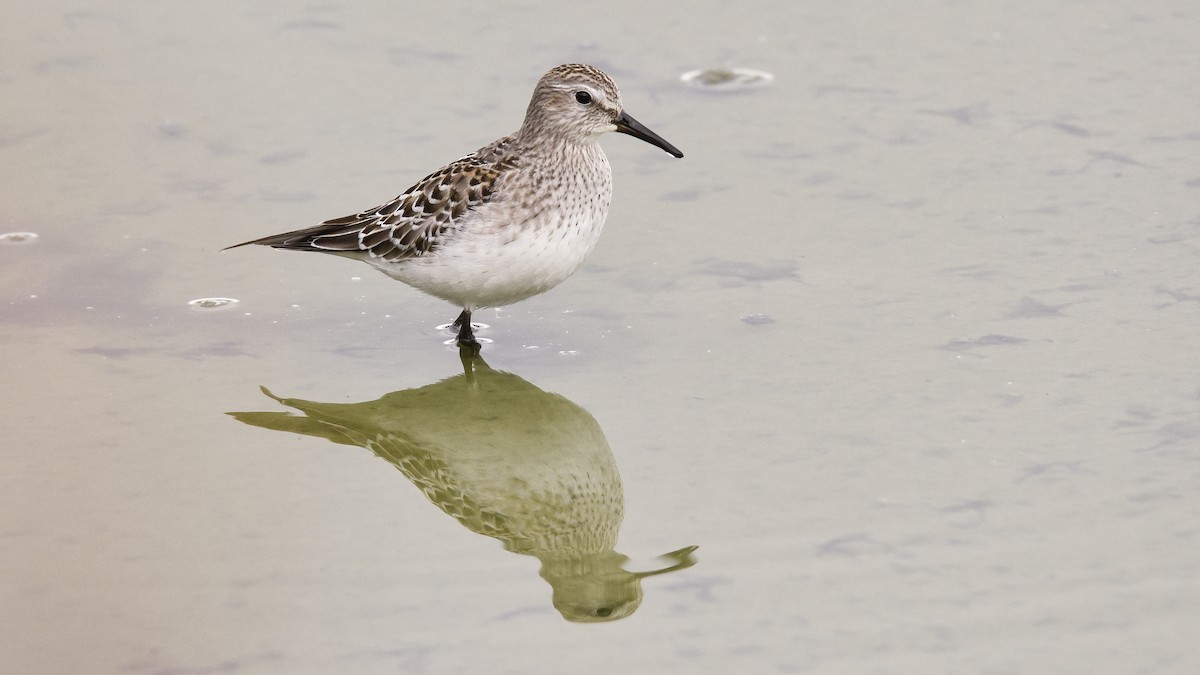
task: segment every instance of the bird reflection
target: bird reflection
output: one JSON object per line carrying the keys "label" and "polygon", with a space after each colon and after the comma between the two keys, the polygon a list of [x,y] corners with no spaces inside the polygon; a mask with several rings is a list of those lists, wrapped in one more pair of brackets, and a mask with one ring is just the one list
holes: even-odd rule
{"label": "bird reflection", "polygon": [[337,443],[363,446],[394,465],[437,506],[472,531],[500,540],[508,551],[534,556],[541,562],[540,575],[553,587],[553,606],[569,621],[592,622],[618,620],[635,612],[642,600],[641,578],[694,566],[693,545],[662,555],[668,566],[634,573],[623,568],[628,558],[614,550],[623,514],[623,489],[614,458],[600,427],[590,414],[561,395],[545,392],[514,374],[494,370],[469,350],[461,350],[464,373],[424,387],[390,393],[377,400],[352,404],[321,403],[275,396],[264,387],[266,395],[302,413],[234,412],[228,414],[249,425],[322,437]]}

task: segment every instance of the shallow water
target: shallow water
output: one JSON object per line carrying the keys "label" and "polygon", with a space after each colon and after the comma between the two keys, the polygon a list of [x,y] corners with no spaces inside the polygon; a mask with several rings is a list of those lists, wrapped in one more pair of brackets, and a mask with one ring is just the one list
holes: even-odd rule
{"label": "shallow water", "polygon": [[[699,4],[639,17],[642,4],[611,2],[603,14],[568,5],[493,4],[450,12],[446,5],[155,3],[127,7],[57,2],[1,9],[0,233],[36,233],[0,247],[0,440],[0,650],[12,672],[735,672],[1194,672],[1200,583],[1200,386],[1195,332],[1200,312],[1200,124],[1195,105],[1200,20],[1191,2],[998,5],[972,0],[956,3]],[[566,61],[590,61],[614,74],[631,114],[686,152],[682,161],[624,135],[604,139],[617,182],[607,230],[585,268],[555,291],[508,308],[483,311],[486,364],[542,418],[485,409],[497,423],[468,426],[474,404],[504,400],[465,386],[415,422],[382,404],[464,383],[463,365],[437,329],[457,311],[345,259],[223,246],[380,204],[432,169],[516,128],[538,75]],[[697,90],[678,77],[700,68],[751,68],[775,75],[770,85],[733,93]],[[561,587],[593,599],[621,619],[583,626],[553,600]],[[354,412],[367,427],[317,421],[262,394],[261,385],[288,402]],[[454,509],[465,501],[512,520],[475,520]],[[537,511],[531,485],[558,507]]]}

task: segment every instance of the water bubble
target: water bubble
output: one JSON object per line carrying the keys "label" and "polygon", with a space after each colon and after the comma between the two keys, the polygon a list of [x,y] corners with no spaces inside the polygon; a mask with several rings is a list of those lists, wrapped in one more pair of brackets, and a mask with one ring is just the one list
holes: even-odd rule
{"label": "water bubble", "polygon": [[198,310],[214,310],[227,308],[240,302],[233,298],[209,297],[211,298],[200,298],[189,301],[188,305]]}
{"label": "water bubble", "polygon": [[8,233],[0,234],[0,244],[21,245],[34,243],[38,239],[39,235],[32,232],[12,232]]}
{"label": "water bubble", "polygon": [[711,68],[707,69],[689,71],[681,76],[682,81],[694,88],[706,91],[719,92],[733,92],[768,86],[774,80],[774,76],[767,72],[743,68]]}
{"label": "water bubble", "polygon": [[775,320],[769,316],[761,313],[755,313],[757,314],[752,314],[741,317],[741,321],[749,325],[767,325],[775,322]]}

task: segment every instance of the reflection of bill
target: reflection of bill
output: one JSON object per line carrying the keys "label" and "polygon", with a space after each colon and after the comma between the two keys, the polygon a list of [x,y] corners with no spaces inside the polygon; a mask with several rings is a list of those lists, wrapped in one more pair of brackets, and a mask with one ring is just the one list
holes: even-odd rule
{"label": "reflection of bill", "polygon": [[364,446],[393,464],[441,509],[471,530],[500,540],[509,551],[537,557],[541,562],[541,576],[553,586],[553,605],[570,621],[608,621],[631,615],[641,603],[641,578],[695,565],[694,545],[664,555],[671,565],[651,572],[628,572],[622,566],[628,559],[614,549],[623,514],[623,491],[617,467],[602,430],[590,414],[562,396],[540,390],[518,376],[490,369],[482,359],[463,351],[464,373],[425,387],[390,393],[375,401],[352,404],[320,403],[268,396],[305,414],[250,412],[229,413],[242,422],[261,427],[323,437],[338,443]]}

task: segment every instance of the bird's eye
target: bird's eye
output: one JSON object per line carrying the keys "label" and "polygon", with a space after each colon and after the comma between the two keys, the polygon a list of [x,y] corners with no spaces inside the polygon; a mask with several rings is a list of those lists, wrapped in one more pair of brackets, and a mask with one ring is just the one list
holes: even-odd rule
{"label": "bird's eye", "polygon": [[592,96],[588,92],[584,91],[579,91],[575,93],[575,98],[577,102],[583,105],[591,104],[592,100]]}

